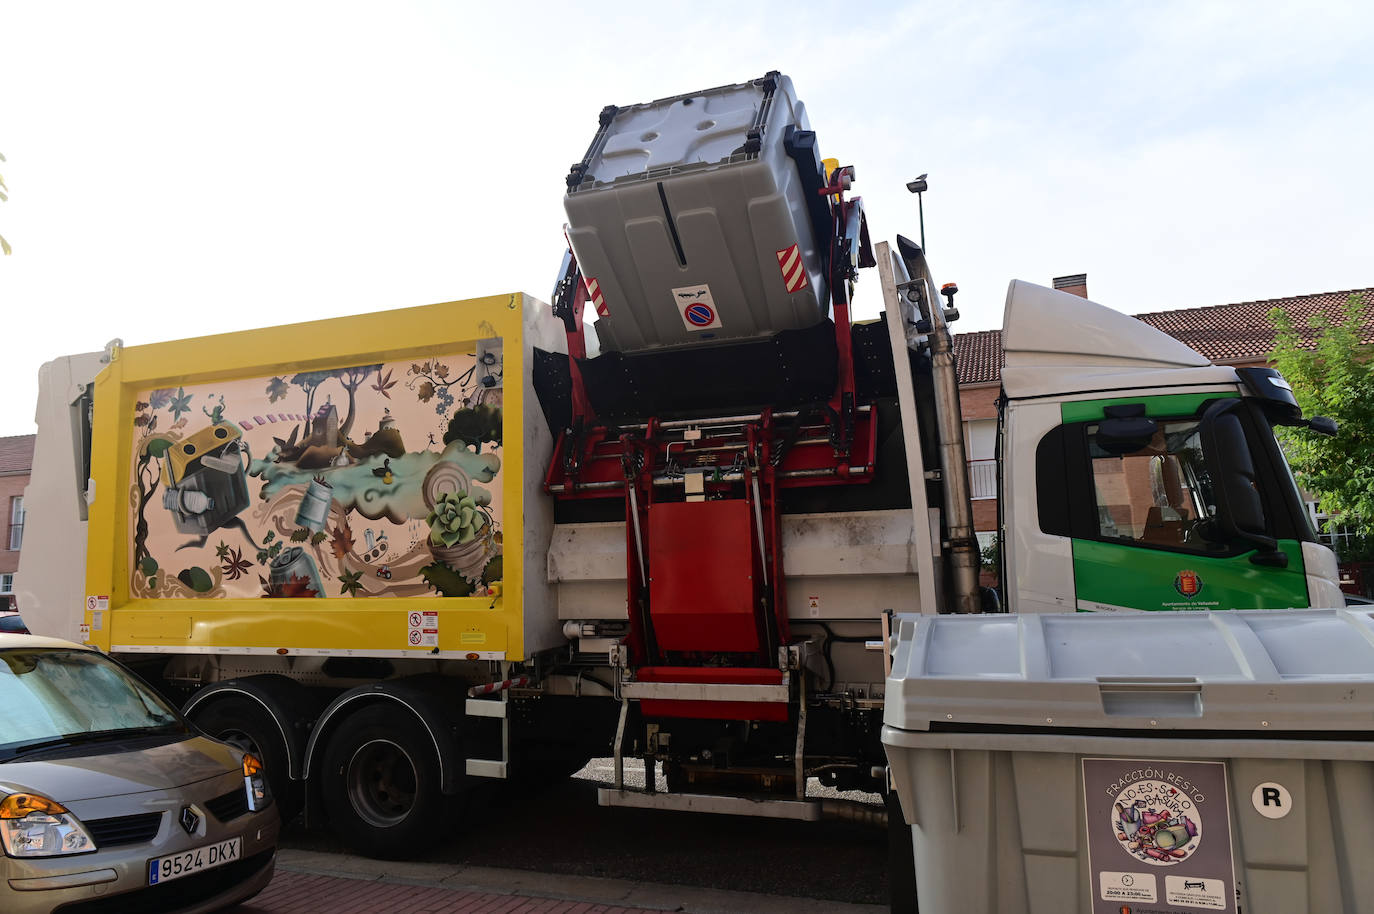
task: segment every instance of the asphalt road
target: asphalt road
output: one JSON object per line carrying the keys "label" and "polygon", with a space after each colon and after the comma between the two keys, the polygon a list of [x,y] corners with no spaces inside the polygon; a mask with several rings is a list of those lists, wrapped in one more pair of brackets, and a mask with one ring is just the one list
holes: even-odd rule
{"label": "asphalt road", "polygon": [[[887,903],[887,832],[882,828],[839,820],[813,822],[599,807],[595,791],[611,778],[608,760],[596,760],[575,778],[537,793],[519,793],[497,785],[484,786],[467,804],[453,840],[412,857],[417,861],[519,869],[546,873],[598,877],[881,905]],[[336,852],[346,850],[325,830],[306,831],[296,824],[283,833],[283,846],[306,851]],[[627,782],[634,766],[627,766]]]}

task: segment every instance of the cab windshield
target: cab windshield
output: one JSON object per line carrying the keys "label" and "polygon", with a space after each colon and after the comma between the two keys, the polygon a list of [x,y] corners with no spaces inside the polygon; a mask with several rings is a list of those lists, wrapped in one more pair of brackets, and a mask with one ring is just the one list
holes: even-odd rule
{"label": "cab windshield", "polygon": [[174,710],[127,671],[93,650],[23,648],[0,651],[0,750],[0,760],[40,746],[59,746],[168,730],[179,730],[184,726]]}

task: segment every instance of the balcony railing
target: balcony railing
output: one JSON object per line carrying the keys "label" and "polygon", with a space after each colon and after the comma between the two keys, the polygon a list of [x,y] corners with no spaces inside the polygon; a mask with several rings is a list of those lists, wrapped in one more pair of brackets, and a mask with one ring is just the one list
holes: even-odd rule
{"label": "balcony railing", "polygon": [[998,494],[997,486],[996,459],[977,459],[968,461],[968,467],[970,490],[970,498],[975,499],[996,499]]}

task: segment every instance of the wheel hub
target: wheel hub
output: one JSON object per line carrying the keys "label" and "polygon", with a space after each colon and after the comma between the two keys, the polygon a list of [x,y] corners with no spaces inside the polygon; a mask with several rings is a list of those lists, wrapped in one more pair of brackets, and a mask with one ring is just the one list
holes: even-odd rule
{"label": "wheel hub", "polygon": [[385,739],[374,739],[358,747],[348,762],[345,778],[350,803],[360,817],[374,827],[387,827],[396,825],[406,818],[414,807],[417,783],[416,769],[410,757],[400,745]]}

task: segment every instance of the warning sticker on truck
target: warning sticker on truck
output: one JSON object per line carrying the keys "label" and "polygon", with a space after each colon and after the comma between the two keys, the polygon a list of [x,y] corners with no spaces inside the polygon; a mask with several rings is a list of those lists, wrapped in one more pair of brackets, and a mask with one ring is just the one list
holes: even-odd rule
{"label": "warning sticker on truck", "polygon": [[407,613],[407,642],[408,646],[417,648],[438,646],[438,611],[426,611],[412,610]]}
{"label": "warning sticker on truck", "polygon": [[[1118,914],[1124,902],[1148,903],[1156,914],[1183,914],[1197,909],[1236,912],[1234,869],[1225,765],[1219,762],[1086,758],[1082,760],[1090,875],[1094,914]],[[1161,899],[1157,888],[1162,881],[1164,891]]]}

